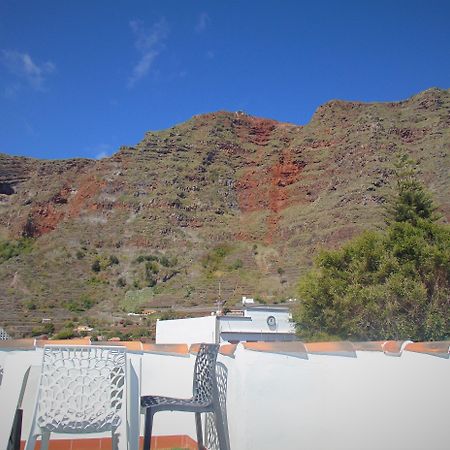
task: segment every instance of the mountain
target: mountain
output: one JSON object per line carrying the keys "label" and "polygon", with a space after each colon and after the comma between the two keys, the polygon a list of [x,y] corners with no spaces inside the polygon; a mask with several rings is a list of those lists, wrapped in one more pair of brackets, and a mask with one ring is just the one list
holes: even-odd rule
{"label": "mountain", "polygon": [[124,312],[171,306],[193,308],[214,303],[219,293],[232,306],[242,295],[255,296],[270,302],[295,297],[297,280],[310,266],[313,256],[319,248],[337,246],[364,230],[383,226],[383,204],[389,194],[393,163],[398,152],[407,152],[417,163],[420,177],[433,194],[445,221],[450,221],[450,91],[433,88],[398,103],[367,103],[333,100],[319,107],[308,124],[303,126],[250,116],[242,112],[218,112],[200,115],[166,130],[146,133],[143,140],[134,147],[122,147],[112,157],[99,160],[77,159],[48,161],[0,154],[0,278],[0,325],[18,334],[25,334],[44,317],[53,317],[57,326],[75,315],[97,317],[111,323]]}

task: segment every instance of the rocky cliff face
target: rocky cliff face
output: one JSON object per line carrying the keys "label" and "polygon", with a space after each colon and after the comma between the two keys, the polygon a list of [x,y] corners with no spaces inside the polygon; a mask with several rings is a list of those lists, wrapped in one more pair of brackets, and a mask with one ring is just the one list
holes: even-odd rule
{"label": "rocky cliff face", "polygon": [[[84,314],[168,305],[188,306],[213,303],[220,280],[223,296],[236,299],[244,293],[274,300],[294,296],[298,277],[306,271],[318,248],[338,245],[365,229],[383,225],[383,204],[388,193],[393,161],[398,151],[408,152],[417,162],[420,176],[433,193],[446,220],[450,219],[449,149],[450,145],[450,90],[430,89],[405,101],[396,103],[365,103],[332,101],[318,108],[309,124],[300,126],[249,116],[243,113],[220,112],[196,116],[184,123],[159,132],[148,132],[136,147],[123,147],[112,157],[98,161],[84,160],[43,161],[0,155],[0,238],[11,240],[27,237],[32,238],[32,249],[0,263],[0,309],[11,311],[11,316],[20,315],[33,303],[30,315],[49,314],[68,316],[71,311],[84,309]],[[92,269],[97,260],[99,270]]]}

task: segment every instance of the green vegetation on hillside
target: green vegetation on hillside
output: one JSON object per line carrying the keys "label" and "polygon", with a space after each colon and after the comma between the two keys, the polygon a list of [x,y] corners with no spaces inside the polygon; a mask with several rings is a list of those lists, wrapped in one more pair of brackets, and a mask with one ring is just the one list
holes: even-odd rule
{"label": "green vegetation on hillside", "polygon": [[300,281],[299,293],[302,300],[295,315],[299,335],[306,339],[397,339],[432,340],[447,339],[450,334],[450,226],[436,223],[437,218],[432,199],[417,179],[410,161],[402,157],[396,168],[397,182],[396,191],[387,208],[387,228],[382,232],[367,231],[338,250],[322,251],[316,259],[313,269]]}
{"label": "green vegetation on hillside", "polygon": [[0,241],[0,264],[12,258],[31,251],[33,242],[33,240],[29,238],[22,238],[15,241]]}

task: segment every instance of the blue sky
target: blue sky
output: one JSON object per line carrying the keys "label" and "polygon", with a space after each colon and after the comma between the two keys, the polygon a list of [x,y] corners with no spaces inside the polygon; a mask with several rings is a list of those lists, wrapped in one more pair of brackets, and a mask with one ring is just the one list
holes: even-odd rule
{"label": "blue sky", "polygon": [[195,114],[220,110],[243,110],[250,114],[301,124],[307,123],[317,106],[333,98],[367,101],[387,101],[403,99],[432,86],[450,88],[450,4],[449,0],[293,1],[137,0],[80,0],[76,1],[46,0],[0,0],[0,152],[44,158],[99,157],[114,153],[120,145],[132,145],[138,142],[147,130],[158,130],[186,120]]}

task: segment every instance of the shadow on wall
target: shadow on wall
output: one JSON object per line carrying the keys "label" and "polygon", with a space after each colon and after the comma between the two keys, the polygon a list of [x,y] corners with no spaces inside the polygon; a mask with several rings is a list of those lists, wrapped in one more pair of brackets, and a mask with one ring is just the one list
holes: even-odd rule
{"label": "shadow on wall", "polygon": [[[218,392],[219,396],[220,410],[221,414],[227,442],[227,448],[230,449],[229,439],[229,435],[227,417],[227,407],[226,403],[227,395],[228,370],[223,363],[218,362],[216,366],[216,375]],[[214,417],[214,413],[206,413],[205,426],[205,446],[210,450],[221,450],[220,447],[218,434]]]}

